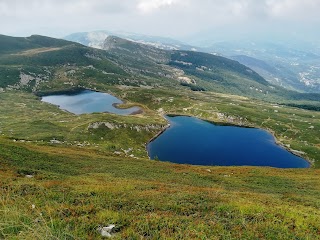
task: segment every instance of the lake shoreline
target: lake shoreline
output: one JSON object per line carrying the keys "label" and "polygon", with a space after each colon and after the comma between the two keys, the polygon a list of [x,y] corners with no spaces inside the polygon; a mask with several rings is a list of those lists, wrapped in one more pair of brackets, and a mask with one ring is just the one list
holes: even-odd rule
{"label": "lake shoreline", "polygon": [[[81,87],[75,87],[77,88],[73,88],[62,90],[53,91],[39,92],[33,93],[40,99],[38,100],[43,101],[43,98],[51,96],[60,96],[58,95],[75,96],[81,94],[87,91],[109,95],[115,98],[121,102],[122,103],[119,103],[115,102],[111,104],[112,107],[119,110],[126,110],[135,109],[134,111],[126,115],[134,115],[143,114],[144,112],[143,108],[140,106],[133,106],[125,108],[119,106],[123,105],[128,103],[127,102],[112,94],[105,92],[98,91],[94,89],[85,88]],[[86,114],[88,113],[80,113],[80,114],[61,108],[61,105],[51,103],[47,102],[47,103],[58,106],[59,108],[60,109],[69,113],[77,115]],[[108,111],[101,111],[101,113],[117,114],[119,113],[115,113]]]}
{"label": "lake shoreline", "polygon": [[[161,118],[162,117],[167,121],[168,121],[165,116],[172,117],[185,117],[196,118],[200,120],[204,121],[217,126],[226,126],[255,129],[259,129],[265,131],[273,136],[274,142],[276,145],[287,151],[291,154],[295,156],[299,157],[308,163],[308,167],[305,167],[308,169],[313,167],[313,162],[304,155],[305,153],[301,151],[295,150],[287,146],[277,139],[277,138],[274,131],[270,129],[265,129],[260,127],[241,125],[236,124],[232,123],[220,122],[215,122],[211,120],[203,119],[190,115],[183,114],[169,113],[167,114],[161,114]],[[169,124],[162,130],[153,137],[146,143],[146,147],[147,153],[149,159],[152,160],[149,153],[148,146],[151,143],[155,140],[167,130],[171,125],[169,121]],[[263,167],[265,166],[261,166],[259,167]]]}
{"label": "lake shoreline", "polygon": [[269,129],[264,129],[259,127],[258,129],[264,130],[270,133],[274,138],[276,144],[286,150],[292,154],[301,158],[302,158],[309,163],[309,167],[307,168],[312,168],[314,164],[313,161],[312,161],[305,156],[306,153],[301,151],[295,150],[285,145],[285,144],[278,140],[273,130]]}
{"label": "lake shoreline", "polygon": [[[142,108],[137,106],[127,107],[128,108],[119,107],[120,105],[127,104],[126,101],[123,100],[117,97],[119,99],[124,103],[113,103],[112,106],[117,109],[123,110],[127,110],[131,108],[139,108],[139,109],[129,114],[130,115],[134,115],[143,114],[144,112]],[[113,96],[115,95],[109,94]]]}
{"label": "lake shoreline", "polygon": [[76,95],[86,90],[94,91],[95,92],[99,92],[99,91],[87,88],[79,87],[74,87],[76,88],[72,88],[61,90],[46,91],[42,91],[34,92],[33,94],[40,98],[43,97],[53,95]]}

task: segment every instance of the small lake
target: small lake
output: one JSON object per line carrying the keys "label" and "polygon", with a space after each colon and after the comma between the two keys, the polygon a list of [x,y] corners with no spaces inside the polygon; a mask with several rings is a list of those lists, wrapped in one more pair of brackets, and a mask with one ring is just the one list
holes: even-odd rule
{"label": "small lake", "polygon": [[138,107],[134,107],[126,109],[121,109],[114,107],[115,104],[119,104],[123,103],[121,100],[109,94],[105,93],[88,90],[84,90],[76,93],[50,95],[42,97],[42,101],[59,106],[59,108],[75,114],[81,114],[99,112],[107,112],[116,114],[121,115],[127,115],[134,114],[142,110]]}
{"label": "small lake", "polygon": [[229,166],[267,166],[281,168],[308,168],[310,165],[306,160],[291,153],[275,143],[274,136],[264,130],[252,128],[247,128],[231,126],[222,126],[213,124],[193,117],[178,116],[176,117],[166,117],[170,122],[170,127],[154,140],[148,144],[147,149],[151,159],[158,159],[162,161],[168,161],[183,164]]}

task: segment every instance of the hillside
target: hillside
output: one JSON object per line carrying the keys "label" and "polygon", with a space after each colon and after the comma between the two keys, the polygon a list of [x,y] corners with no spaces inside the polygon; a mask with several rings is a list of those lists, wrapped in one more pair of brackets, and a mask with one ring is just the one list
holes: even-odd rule
{"label": "hillside", "polygon": [[278,103],[291,104],[291,100],[296,101],[302,101],[295,106],[312,109],[319,109],[320,94],[304,94],[293,91],[271,84],[253,70],[238,62],[227,58],[206,53],[179,50],[169,51],[163,50],[147,45],[130,41],[113,36],[109,36],[105,41],[102,48],[110,54],[109,58],[121,65],[131,73],[137,74],[154,78],[157,84],[164,84],[164,82],[158,83],[157,78],[164,77],[172,81],[169,83],[174,85],[177,80],[182,85],[197,91],[212,91],[224,93],[228,93],[252,97]]}
{"label": "hillside", "polygon": [[124,39],[151,46],[164,50],[177,50],[198,51],[217,54],[238,61],[243,64],[252,69],[262,76],[273,85],[280,86],[290,90],[302,92],[319,92],[319,47],[315,44],[310,44],[303,42],[297,42],[279,41],[269,42],[265,39],[261,39],[256,41],[248,40],[244,40],[236,42],[218,42],[214,43],[210,42],[197,42],[194,46],[183,43],[174,39],[123,32],[100,31],[75,33],[65,37],[65,39],[83,44],[84,45],[101,49],[104,41],[108,36],[117,36]]}
{"label": "hillside", "polygon": [[215,85],[219,85],[223,87],[223,91],[235,94],[253,96],[257,94],[252,91],[254,89],[259,89],[258,94],[265,95],[270,91],[272,86],[264,79],[252,70],[236,61],[231,60],[226,58],[205,53],[180,51],[172,53],[169,65],[182,69],[182,70],[191,75]]}
{"label": "hillside", "polygon": [[[0,87],[4,88],[8,86],[14,89],[23,89],[31,91],[40,91],[68,87],[84,87],[95,88],[102,83],[107,85],[120,84],[136,86],[144,85],[149,86],[177,86],[181,85],[194,90],[206,90],[248,96],[266,100],[292,104],[290,100],[303,101],[296,106],[304,106],[315,105],[315,109],[320,106],[317,102],[320,98],[320,94],[300,94],[293,91],[289,91],[268,83],[259,75],[249,68],[235,61],[222,57],[209,54],[190,51],[166,51],[147,45],[130,41],[109,35],[102,47],[105,51],[88,47],[68,41],[39,36],[32,36],[28,38],[12,38],[2,35],[0,39],[3,43],[0,58],[0,73],[2,77]],[[312,101],[310,104],[304,101]]]}
{"label": "hillside", "polygon": [[[115,37],[109,37],[104,44],[106,50],[93,49],[76,43],[44,37],[16,38],[0,36],[1,48],[7,50],[0,52],[0,192],[0,239],[104,239],[98,228],[114,224],[113,239],[318,239],[320,230],[320,174],[320,112],[301,108],[317,107],[318,94],[303,94],[272,86],[254,71],[235,61],[209,54],[186,51],[166,51]],[[312,164],[309,169],[281,169],[265,167],[227,167],[182,165],[150,160],[146,150],[147,143],[167,126],[168,122],[162,117],[167,114],[192,116],[224,125],[233,125],[266,129],[274,135],[278,144],[293,152],[300,154]],[[80,88],[87,88],[110,93],[123,100],[125,104],[119,107],[138,106],[144,110],[135,115],[122,116],[105,112],[76,115],[41,101],[39,96],[54,92],[67,93]]]}
{"label": "hillside", "polygon": [[[212,90],[229,93],[234,93],[247,96],[252,96],[263,97],[267,91],[271,91],[272,86],[256,73],[247,67],[235,61],[222,57],[216,56],[209,54],[190,51],[166,51],[144,44],[136,43],[113,36],[109,36],[102,47],[109,53],[113,54],[113,60],[121,59],[120,62],[125,63],[126,67],[130,67],[134,72],[142,72],[152,74],[156,76],[160,74],[179,81],[184,85],[192,87],[193,89],[206,90]],[[251,91],[254,89],[258,90]]]}
{"label": "hillside", "polygon": [[[29,38],[13,38],[7,48],[0,57],[0,66],[3,77],[0,87],[4,88],[8,86],[15,89],[21,88],[36,91],[55,88],[59,88],[60,83],[71,86],[82,86],[93,87],[101,82],[108,84],[143,85],[152,85],[156,84],[166,86],[177,86],[181,83],[194,89],[217,89],[217,91],[253,96],[257,95],[257,91],[251,94],[249,89],[257,89],[260,96],[262,91],[266,93],[268,86],[264,79],[248,68],[234,61],[204,53],[162,50],[148,45],[137,43],[111,36],[107,38],[102,47],[106,51],[90,48],[67,41],[38,36],[33,36]],[[1,41],[5,44],[11,38],[3,36]],[[194,65],[188,67],[189,61]],[[4,80],[10,77],[10,81]]]}
{"label": "hillside", "polygon": [[102,46],[102,50],[106,50],[112,60],[119,63],[125,68],[130,68],[130,70],[135,72],[138,74],[142,73],[148,75],[152,74],[157,77],[161,74],[165,73],[169,74],[171,73],[170,69],[164,67],[168,63],[169,59],[170,52],[163,50],[147,45],[134,42],[128,40],[113,36],[109,36],[104,42]]}
{"label": "hillside", "polygon": [[276,77],[281,74],[279,70],[275,67],[271,66],[266,62],[255,58],[244,55],[235,55],[237,56],[233,56],[230,58],[244,65],[249,67],[257,72],[258,72],[266,79],[270,82],[274,84],[280,84],[278,85],[284,84]]}
{"label": "hillside", "polygon": [[34,35],[25,38],[21,37],[13,37],[2,35],[0,35],[0,54],[10,53],[21,52],[21,51],[34,49],[50,47],[51,48],[57,48],[66,46],[72,44],[71,42],[42,36]]}
{"label": "hillside", "polygon": [[[28,38],[13,38],[5,36],[0,36],[1,47],[0,62],[0,75],[1,79],[0,84],[0,88],[18,89],[22,89],[30,91],[39,91],[42,89],[49,89],[70,87],[84,85],[90,85],[90,76],[97,76],[94,81],[113,82],[115,78],[126,77],[127,73],[122,69],[108,59],[105,52],[93,49],[68,41],[39,36],[32,36]],[[111,79],[110,73],[113,75]]]}

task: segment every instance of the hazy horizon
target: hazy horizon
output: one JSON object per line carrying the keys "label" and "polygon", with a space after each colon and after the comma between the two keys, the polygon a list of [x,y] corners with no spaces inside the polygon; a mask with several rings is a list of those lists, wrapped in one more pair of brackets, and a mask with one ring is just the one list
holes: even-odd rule
{"label": "hazy horizon", "polygon": [[33,34],[37,34],[60,38],[75,32],[87,32],[101,30],[132,32],[141,34],[168,37],[190,43],[205,40],[221,41],[263,38],[271,39],[286,38],[295,40],[318,41],[319,35],[315,30],[320,23],[320,19],[317,15],[320,10],[319,0],[231,0],[227,1],[219,0],[125,0],[121,1],[109,0],[69,0],[65,1],[59,0],[31,0],[27,1],[17,0],[0,0],[1,34],[16,36],[29,36]]}

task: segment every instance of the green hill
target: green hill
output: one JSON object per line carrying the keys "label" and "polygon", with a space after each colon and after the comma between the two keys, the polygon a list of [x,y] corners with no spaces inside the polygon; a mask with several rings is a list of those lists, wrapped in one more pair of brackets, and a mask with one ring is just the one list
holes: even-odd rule
{"label": "green hill", "polygon": [[[199,74],[201,76],[203,75],[196,73],[197,67],[201,72],[206,70],[210,71],[214,74],[219,75],[217,73],[225,71],[226,72],[236,73],[241,76],[246,77],[246,78],[257,82],[264,85],[269,85],[268,82],[252,70],[236,61],[231,60],[220,56],[211,55],[211,54],[197,52],[177,51],[172,54],[170,64],[184,68],[188,69],[191,74],[195,75]],[[210,78],[210,72],[206,78],[206,79],[210,79],[214,79],[214,76]],[[217,80],[223,81],[223,76],[217,77]]]}
{"label": "green hill", "polygon": [[41,36],[37,35],[33,35],[29,37],[13,37],[2,35],[0,35],[0,52],[1,54],[8,53],[13,53],[32,49],[48,47],[52,48],[57,47],[61,47],[69,45],[74,43],[72,43],[68,41]]}
{"label": "green hill", "polygon": [[219,89],[223,92],[248,96],[252,96],[260,98],[263,98],[272,91],[271,86],[268,82],[255,72],[236,61],[231,60],[226,58],[205,53],[185,51],[176,51],[171,54],[170,65],[171,66],[181,69],[187,74],[195,77],[198,79],[203,80],[209,83],[208,90]]}
{"label": "green hill", "polygon": [[16,38],[4,36],[0,36],[1,47],[0,54],[0,87],[5,88],[6,87],[31,91],[35,91],[64,88],[69,85],[70,87],[84,85],[88,86],[91,80],[95,82],[111,83],[115,83],[114,79],[129,76],[126,72],[114,63],[108,59],[105,51],[101,51],[86,47],[79,44],[63,40],[40,36],[32,36],[28,38]]}
{"label": "green hill", "polygon": [[169,78],[173,82],[177,82],[196,90],[212,90],[227,93],[238,94],[246,96],[264,97],[268,91],[272,91],[271,86],[260,76],[254,71],[235,61],[222,57],[215,56],[210,54],[188,51],[165,51],[151,46],[133,42],[116,37],[111,36],[106,39],[104,44],[104,48],[110,55],[113,60],[121,63],[134,72],[158,78],[162,76]]}

